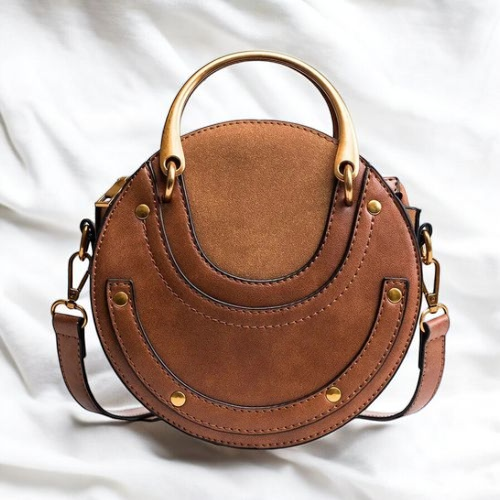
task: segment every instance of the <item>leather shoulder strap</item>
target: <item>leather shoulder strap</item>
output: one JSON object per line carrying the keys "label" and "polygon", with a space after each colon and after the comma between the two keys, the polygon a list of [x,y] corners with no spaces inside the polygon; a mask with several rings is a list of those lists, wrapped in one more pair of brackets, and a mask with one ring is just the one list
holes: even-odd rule
{"label": "leather shoulder strap", "polygon": [[130,421],[146,420],[151,421],[159,420],[155,415],[141,407],[133,408],[112,413],[104,409],[96,400],[89,385],[84,362],[86,354],[83,321],[81,317],[59,313],[54,313],[53,318],[53,325],[56,335],[58,357],[63,378],[69,391],[76,401],[84,408],[89,411],[107,416],[114,419]]}
{"label": "leather shoulder strap", "polygon": [[423,323],[424,331],[420,331],[419,364],[420,373],[415,392],[408,405],[401,411],[389,413],[375,412],[365,412],[359,415],[358,418],[377,421],[387,421],[392,420],[415,413],[427,405],[434,396],[440,384],[443,373],[445,361],[445,341],[450,323],[448,314],[444,314]]}
{"label": "leather shoulder strap", "polygon": [[[85,338],[82,318],[76,316],[59,313],[54,313],[53,324],[56,335],[57,347],[60,366],[65,383],[70,393],[81,406],[89,411],[101,414],[115,419],[133,421],[142,420],[155,421],[159,418],[142,407],[112,413],[106,410],[98,403],[90,389],[84,363],[85,353]],[[415,392],[409,403],[403,410],[391,413],[365,412],[359,415],[358,418],[379,421],[386,421],[395,419],[415,413],[427,405],[434,396],[440,384],[443,372],[445,360],[445,342],[446,334],[449,328],[449,316],[445,314],[424,323],[424,331],[420,333],[419,362],[420,373]]]}

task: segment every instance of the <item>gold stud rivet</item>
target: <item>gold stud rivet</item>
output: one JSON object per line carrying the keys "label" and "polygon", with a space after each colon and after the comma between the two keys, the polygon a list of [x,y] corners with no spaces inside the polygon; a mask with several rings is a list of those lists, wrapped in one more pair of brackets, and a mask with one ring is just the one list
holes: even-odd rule
{"label": "gold stud rivet", "polygon": [[150,209],[148,205],[144,204],[141,204],[136,207],[135,212],[136,216],[140,219],[146,219],[150,213]]}
{"label": "gold stud rivet", "polygon": [[341,398],[341,390],[334,386],[332,386],[327,389],[326,393],[326,397],[330,402],[334,403],[338,402]]}
{"label": "gold stud rivet", "polygon": [[396,288],[391,288],[388,292],[388,298],[390,302],[395,303],[399,303],[402,298],[402,293],[400,289]]}
{"label": "gold stud rivet", "polygon": [[180,407],[184,405],[186,401],[186,397],[185,394],[180,391],[176,391],[171,394],[170,399],[172,405],[176,407]]}
{"label": "gold stud rivet", "polygon": [[377,215],[381,212],[382,208],[382,207],[381,203],[377,200],[372,200],[368,202],[367,207],[368,211],[373,215]]}
{"label": "gold stud rivet", "polygon": [[113,297],[113,301],[116,305],[121,307],[126,305],[128,301],[128,296],[125,292],[121,291],[116,293]]}

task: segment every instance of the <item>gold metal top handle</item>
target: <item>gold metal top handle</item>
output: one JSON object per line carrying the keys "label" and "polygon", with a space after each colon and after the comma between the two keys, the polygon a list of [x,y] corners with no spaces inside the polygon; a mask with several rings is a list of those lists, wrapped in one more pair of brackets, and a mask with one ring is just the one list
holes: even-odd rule
{"label": "gold metal top handle", "polygon": [[352,165],[352,178],[356,177],[359,170],[359,157],[356,137],[348,110],[340,95],[331,83],[319,72],[302,61],[287,55],[265,51],[250,51],[230,54],[219,58],[207,64],[192,75],[182,87],[176,96],[169,110],[163,131],[160,150],[160,166],[165,176],[171,176],[171,162],[175,163],[177,176],[181,175],[185,168],[185,159],[181,142],[180,123],[184,108],[195,89],[208,77],[219,70],[237,63],[252,61],[265,61],[284,65],[302,74],[318,88],[328,104],[332,118],[334,134],[337,134],[338,147],[333,167],[335,175],[341,182],[345,181],[343,170],[347,164]]}

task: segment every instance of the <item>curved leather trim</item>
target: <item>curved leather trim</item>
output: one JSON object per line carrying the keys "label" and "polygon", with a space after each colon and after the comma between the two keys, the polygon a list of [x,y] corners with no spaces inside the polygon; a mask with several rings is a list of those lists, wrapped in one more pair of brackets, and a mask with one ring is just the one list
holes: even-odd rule
{"label": "curved leather trim", "polygon": [[[169,262],[176,272],[190,288],[202,297],[226,308],[242,311],[278,311],[295,307],[301,304],[312,300],[329,288],[342,274],[346,269],[358,237],[362,237],[361,231],[358,230],[367,189],[370,179],[371,169],[366,168],[362,184],[363,188],[359,195],[356,210],[355,221],[352,226],[348,244],[340,263],[323,285],[309,294],[294,301],[266,306],[250,306],[226,302],[210,295],[196,286],[193,282],[189,280],[178,264],[164,229],[164,224],[161,210],[159,209],[160,203],[156,192],[153,174],[149,169],[151,187],[155,201],[154,214],[157,218],[157,224],[152,228],[153,224],[151,215],[143,221],[145,229],[145,237],[150,248],[149,237],[150,231],[156,231],[158,227],[161,233],[163,252],[162,258],[164,262],[159,262],[159,257],[150,250],[150,255],[159,274],[167,285],[160,267],[166,266],[165,261]],[[377,217],[372,217],[372,226],[368,234],[368,241],[364,247],[368,248],[370,236]],[[362,264],[362,260],[355,268],[357,269]]]}
{"label": "curved leather trim", "polygon": [[[392,349],[399,332],[406,305],[408,282],[404,279],[386,278],[382,287],[377,316],[365,343],[356,356],[340,375],[314,393],[299,399],[278,405],[251,407],[231,404],[210,398],[183,383],[160,359],[142,325],[136,308],[132,281],[109,279],[107,287],[108,307],[115,334],[130,366],[147,389],[154,396],[165,405],[173,409],[180,415],[201,425],[234,433],[257,434],[266,434],[280,432],[306,426],[331,414],[349,404],[358,396],[381,368]],[[327,401],[323,393],[331,384],[341,388],[343,397],[339,403],[333,404]],[[180,408],[174,407],[168,399],[168,395],[176,390],[182,390],[187,396],[187,404]],[[386,297],[388,289],[397,285],[402,289],[403,296],[399,304],[391,304]],[[116,306],[111,298],[119,291],[125,291],[129,297],[128,303],[122,307]],[[279,411],[282,425],[273,427],[268,417]],[[257,413],[260,427],[254,428],[248,425],[245,429],[238,421],[246,419],[248,423],[254,423]],[[304,417],[306,404],[310,406],[309,417]],[[368,373],[361,384],[360,373]],[[213,421],[206,420],[207,415],[212,417]]]}
{"label": "curved leather trim", "polygon": [[[206,254],[203,249],[198,238],[193,220],[190,204],[188,190],[183,174],[178,178],[183,202],[188,218],[188,225],[192,239],[199,254],[210,267],[219,274],[236,281],[247,284],[272,284],[292,279],[303,272],[310,267],[317,258],[326,243],[326,238],[332,225],[335,208],[335,204],[338,198],[340,184],[334,176],[334,187],[331,195],[329,208],[322,234],[316,249],[306,263],[301,266],[297,269],[285,275],[279,277],[268,279],[254,279],[237,276],[222,269],[213,263]],[[338,141],[334,138],[312,128],[290,122],[271,120],[234,120],[236,121],[223,122],[213,126],[204,127],[184,135],[182,138],[183,143],[201,133],[207,132],[211,130],[215,127],[220,127],[248,125],[269,125],[290,127],[305,131],[310,133],[336,145]],[[150,169],[153,169],[150,158],[148,161]],[[360,156],[360,162],[365,163],[364,159]],[[155,154],[153,158],[158,157]]]}
{"label": "curved leather trim", "polygon": [[[341,196],[337,198],[336,223],[332,227],[332,219],[328,221],[327,233],[331,236],[322,242],[320,253],[304,268],[293,275],[272,281],[245,281],[220,272],[208,263],[202,256],[190,230],[185,228],[189,225],[188,214],[183,203],[180,181],[176,185],[173,201],[169,204],[160,204],[163,229],[172,241],[169,245],[179,267],[194,286],[212,296],[217,296],[224,302],[232,302],[233,297],[237,296],[241,298],[241,304],[257,307],[272,304],[274,300],[273,295],[282,299],[280,304],[290,303],[315,291],[327,280],[334,268],[339,266],[349,239],[349,234],[355,222],[356,203],[351,207],[345,207]],[[285,122],[244,120],[235,122],[226,122],[203,128],[183,137],[183,140],[211,130],[230,125],[286,125],[304,131],[306,141],[309,135],[313,137],[317,136],[333,144],[333,139],[311,128]],[[163,188],[164,178],[160,171],[155,153],[147,162],[154,180],[153,184],[160,194]],[[368,169],[368,163],[361,158],[361,167],[360,174],[354,181],[356,202],[363,195],[364,170]],[[297,295],[299,289],[302,295]]]}
{"label": "curved leather trim", "polygon": [[[325,244],[329,228],[332,224],[333,218],[335,211],[335,203],[338,197],[339,189],[339,183],[335,182],[335,187],[332,193],[328,214],[321,238],[316,249],[307,262],[294,271],[285,275],[276,278],[266,279],[254,279],[237,276],[222,269],[213,263],[205,253],[199,241],[193,220],[186,183],[181,175],[179,181],[183,201],[188,217],[188,225],[196,248],[199,254],[208,265],[216,272],[232,280],[238,281],[247,284],[272,284],[292,279],[307,270],[318,257]],[[167,237],[165,232],[165,239]]]}
{"label": "curved leather trim", "polygon": [[[318,257],[326,243],[332,224],[337,200],[342,186],[334,177],[334,187],[332,191],[328,213],[321,238],[316,249],[307,262],[294,271],[279,277],[268,279],[256,279],[246,278],[232,274],[219,267],[211,261],[204,251],[198,237],[193,219],[187,186],[182,174],[178,179],[182,199],[188,219],[188,225],[192,240],[200,257],[217,273],[229,279],[247,284],[273,284],[292,279],[296,277],[310,267]],[[318,136],[336,145],[337,139],[312,128],[290,122],[271,120],[236,120],[221,123],[201,128],[182,136],[183,143],[193,137],[219,127],[224,126],[259,125],[278,125],[296,128]],[[400,190],[402,186],[398,178],[394,176],[382,178],[398,199],[404,201]],[[146,162],[152,173],[155,178],[154,168],[152,162],[157,159],[159,153],[156,153]],[[366,159],[360,156],[360,163],[365,167],[373,168]],[[357,204],[362,194],[361,192]],[[404,207],[408,209],[413,207]]]}

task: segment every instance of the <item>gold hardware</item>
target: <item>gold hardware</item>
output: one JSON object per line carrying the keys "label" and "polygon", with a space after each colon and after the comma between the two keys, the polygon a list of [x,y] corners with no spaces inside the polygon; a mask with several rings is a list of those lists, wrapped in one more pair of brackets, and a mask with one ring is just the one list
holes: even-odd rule
{"label": "gold hardware", "polygon": [[136,207],[135,212],[137,218],[142,219],[146,219],[150,213],[150,209],[148,205],[144,204],[141,204]]}
{"label": "gold hardware", "polygon": [[439,261],[433,257],[432,241],[430,233],[426,230],[422,230],[422,234],[424,239],[424,243],[421,248],[422,252],[422,260],[425,265],[434,265],[434,279],[432,291],[429,291],[424,281],[423,284],[423,291],[428,307],[428,308],[421,313],[420,320],[420,328],[423,333],[424,329],[424,321],[427,315],[431,314],[433,315],[441,311],[448,316],[448,310],[447,306],[439,302],[440,274],[441,271]]}
{"label": "gold hardware", "polygon": [[372,200],[368,202],[367,207],[368,211],[373,215],[377,215],[381,212],[382,208],[382,207],[381,203],[377,200]]}
{"label": "gold hardware", "polygon": [[75,302],[76,301],[68,300],[61,299],[54,302],[51,307],[51,313],[53,317],[57,309],[56,308],[60,305],[65,305],[68,309],[73,310],[77,310],[81,312],[83,320],[82,327],[83,329],[87,325],[88,319],[87,314],[84,308]]}
{"label": "gold hardware", "polygon": [[[76,257],[79,256],[79,251],[71,255],[68,264],[68,288],[67,286],[68,300],[73,302],[78,300],[80,294],[89,276],[89,269],[86,270],[77,287],[74,287],[73,282],[73,263]],[[88,253],[85,253],[82,261],[88,260],[90,264],[90,257]]]}
{"label": "gold hardware", "polygon": [[434,257],[430,264],[434,264],[435,271],[434,274],[434,279],[433,288],[431,292],[429,292],[424,281],[423,286],[423,290],[429,309],[432,314],[438,311],[434,309],[438,306],[439,300],[440,274],[440,264]]}
{"label": "gold hardware", "polygon": [[[84,224],[82,220],[81,229],[82,233],[79,250],[71,255],[68,261],[68,268],[67,299],[60,299],[55,301],[51,306],[51,314],[54,316],[59,305],[63,305],[70,310],[78,310],[82,315],[82,329],[88,324],[88,317],[85,309],[76,302],[79,298],[80,294],[88,279],[90,274],[89,268],[90,268],[91,257],[87,252],[90,242],[91,237],[90,234],[91,229],[88,222]],[[77,255],[82,262],[88,260],[89,264],[77,286],[74,285],[73,280],[74,276],[73,267],[74,262]]]}
{"label": "gold hardware", "polygon": [[120,177],[95,203],[95,207],[100,208],[108,208],[111,203],[114,199],[120,192],[123,188],[128,178],[126,177]]}
{"label": "gold hardware", "polygon": [[180,391],[176,391],[171,394],[170,399],[172,405],[176,407],[180,407],[184,405],[186,401],[186,397],[184,393]]}
{"label": "gold hardware", "polygon": [[430,265],[433,261],[433,256],[432,243],[431,236],[428,230],[424,229],[421,233],[424,239],[424,244],[421,246],[422,260],[426,265]]}
{"label": "gold hardware", "polygon": [[326,397],[330,402],[334,403],[338,402],[341,398],[341,390],[334,386],[332,386],[327,389],[326,393]]}
{"label": "gold hardware", "polygon": [[[339,181],[345,182],[346,178],[340,170],[348,164],[352,166],[352,177],[356,178],[359,171],[359,157],[356,137],[347,107],[333,85],[319,72],[305,63],[297,59],[286,55],[264,51],[250,51],[230,54],[214,60],[195,72],[180,89],[173,102],[168,113],[162,135],[160,150],[160,167],[164,175],[168,178],[172,175],[170,165],[170,161],[176,165],[176,176],[182,175],[185,168],[185,159],[180,136],[180,122],[185,106],[195,89],[209,76],[221,69],[239,62],[254,61],[264,61],[277,63],[288,67],[302,74],[320,90],[332,113],[333,129],[338,133],[338,146],[333,165],[335,175]],[[346,191],[346,203],[348,203],[350,190]]]}
{"label": "gold hardware", "polygon": [[169,161],[167,164],[166,185],[165,189],[164,200],[166,202],[170,202],[172,198],[173,192],[175,186],[176,172],[176,166],[174,161]]}
{"label": "gold hardware", "polygon": [[388,292],[387,296],[388,296],[389,301],[393,303],[398,303],[401,301],[402,297],[402,293],[400,289],[398,288],[391,288]]}
{"label": "gold hardware", "polygon": [[344,176],[344,186],[345,202],[347,206],[351,206],[353,202],[353,168],[351,164],[347,163],[344,168],[343,174]]}
{"label": "gold hardware", "polygon": [[441,310],[442,310],[444,314],[448,315],[448,310],[447,306],[441,303],[438,303],[434,309],[432,312],[430,308],[429,308],[422,312],[420,319],[420,329],[423,333],[424,329],[424,322],[427,315],[431,314],[435,314]]}
{"label": "gold hardware", "polygon": [[90,232],[88,223],[83,226],[81,238],[80,242],[80,246],[78,254],[80,260],[83,261],[85,260],[85,254],[87,253],[90,242],[89,233]]}
{"label": "gold hardware", "polygon": [[127,294],[122,291],[118,291],[113,297],[113,301],[117,306],[122,307],[126,305],[129,299]]}

